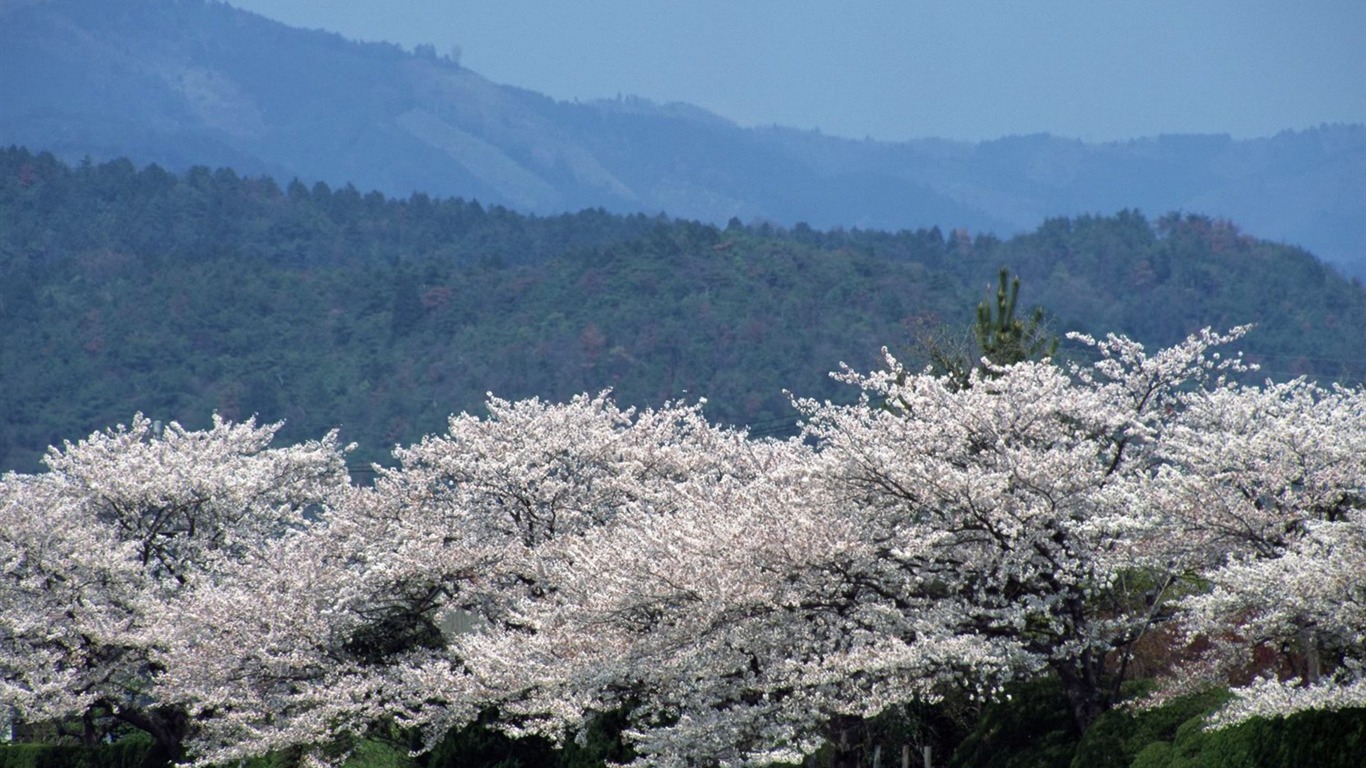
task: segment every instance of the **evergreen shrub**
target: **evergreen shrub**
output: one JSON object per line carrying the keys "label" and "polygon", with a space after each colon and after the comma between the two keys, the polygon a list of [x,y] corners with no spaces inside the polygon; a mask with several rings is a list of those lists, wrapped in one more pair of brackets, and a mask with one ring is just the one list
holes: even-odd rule
{"label": "evergreen shrub", "polygon": [[1139,755],[1146,759],[1141,768],[1351,768],[1360,768],[1366,761],[1366,707],[1332,712],[1302,712],[1287,718],[1257,719],[1229,728],[1216,731],[1203,730],[1203,714],[1190,719],[1177,730],[1168,761],[1159,762],[1157,752]]}
{"label": "evergreen shrub", "polygon": [[992,702],[985,706],[976,727],[955,751],[949,763],[950,768],[1069,768],[1078,740],[1078,735],[1070,714],[1068,703],[1057,681],[1051,677],[1007,687],[1009,698]]}
{"label": "evergreen shrub", "polygon": [[135,738],[92,747],[54,744],[11,744],[0,748],[0,768],[162,768],[166,762],[156,758],[154,746],[149,741]]}

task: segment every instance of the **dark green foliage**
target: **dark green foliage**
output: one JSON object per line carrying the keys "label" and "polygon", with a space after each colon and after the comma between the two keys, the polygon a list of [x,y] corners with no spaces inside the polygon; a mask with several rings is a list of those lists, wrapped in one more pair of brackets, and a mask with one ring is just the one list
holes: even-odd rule
{"label": "dark green foliage", "polygon": [[485,394],[556,399],[610,387],[623,405],[655,405],[666,399],[706,397],[711,419],[750,425],[756,434],[791,434],[795,417],[783,390],[823,399],[851,396],[825,375],[843,360],[863,370],[876,366],[880,346],[900,347],[916,327],[969,324],[960,308],[975,305],[1006,263],[1017,271],[1031,303],[1050,307],[1055,331],[1124,332],[1152,345],[1170,344],[1205,325],[1260,324],[1242,346],[1276,378],[1301,372],[1353,383],[1366,376],[1366,290],[1341,279],[1303,251],[1245,238],[1228,223],[1175,215],[1152,224],[1136,213],[1046,222],[1036,233],[1006,240],[933,230],[893,233],[709,225],[644,216],[619,217],[597,210],[545,218],[419,195],[398,201],[346,187],[290,185],[199,167],[181,176],[123,161],[68,167],[49,155],[0,149],[0,467],[33,471],[44,447],[126,420],[137,410],[196,429],[216,410],[228,418],[286,419],[281,442],[312,438],[340,425],[344,440],[360,443],[353,464],[384,461],[390,447],[442,429],[450,412],[480,411]]}
{"label": "dark green foliage", "polygon": [[[828,768],[840,764],[840,758],[856,760],[861,765],[870,765],[880,749],[881,765],[899,767],[904,747],[908,749],[914,767],[923,764],[923,749],[929,746],[934,764],[941,765],[959,743],[968,735],[978,715],[978,706],[963,696],[951,693],[945,700],[937,703],[911,702],[887,709],[875,717],[861,720],[853,717],[839,724],[842,734],[830,733],[826,744],[802,763],[803,768]],[[845,755],[838,757],[831,741],[842,740],[845,744]]]}
{"label": "dark green foliage", "polygon": [[1010,698],[991,702],[984,707],[976,726],[954,753],[949,764],[952,768],[1069,768],[1079,736],[1070,713],[1070,706],[1058,683],[1052,677],[1039,680],[1011,685],[1006,689]]}
{"label": "dark green foliage", "polygon": [[418,764],[407,752],[390,745],[375,741],[367,741],[360,744],[351,758],[344,764],[343,768],[415,768]]}
{"label": "dark green foliage", "polygon": [[1135,758],[1132,764],[1132,768],[1167,768],[1171,765],[1172,757],[1172,745],[1168,742],[1153,742],[1144,747]]}
{"label": "dark green foliage", "polygon": [[424,315],[423,306],[418,291],[418,285],[416,277],[406,271],[402,271],[395,277],[393,306],[390,312],[391,336],[396,338],[408,335],[418,326]]}
{"label": "dark green foliage", "polygon": [[76,746],[36,744],[14,744],[0,748],[0,768],[65,768],[79,764],[81,753],[87,750]]}
{"label": "dark green foliage", "polygon": [[630,762],[635,756],[633,751],[622,742],[621,733],[628,724],[625,712],[619,710],[598,714],[584,731],[562,747],[557,757],[556,768],[600,768],[608,763],[620,764]]}
{"label": "dark green foliage", "polygon": [[[418,768],[419,762],[409,755],[409,749],[386,742],[375,740],[364,740],[355,745],[354,750],[342,765],[342,768]],[[261,757],[248,760],[239,768],[297,768],[302,762],[302,751],[295,749],[287,749]],[[222,768],[236,768],[234,764]]]}
{"label": "dark green foliage", "polygon": [[[965,339],[954,339],[951,333],[935,331],[935,336],[921,338],[918,345],[928,358],[936,373],[948,377],[960,388],[968,386],[972,372],[979,367],[979,361],[985,359],[993,366],[1006,366],[1030,360],[1036,360],[1056,355],[1060,339],[1047,333],[1044,323],[1044,309],[1035,306],[1027,321],[1016,315],[1021,281],[1018,276],[1011,280],[1008,268],[1001,268],[999,275],[999,286],[993,301],[984,301],[978,305],[971,331],[975,347]],[[991,367],[987,365],[986,372],[990,375]]]}
{"label": "dark green foliage", "polygon": [[[341,768],[419,768],[420,764],[416,758],[410,756],[408,749],[385,742],[374,740],[364,740],[355,746],[349,757],[341,764]],[[260,757],[245,760],[240,762],[234,761],[222,766],[222,768],[299,768],[303,763],[303,752],[297,749],[286,749]]]}
{"label": "dark green foliage", "polygon": [[148,740],[137,738],[129,738],[113,743],[90,747],[70,745],[44,744],[15,744],[0,746],[0,768],[164,768],[170,764],[168,760],[158,754],[154,745]]}
{"label": "dark green foliage", "polygon": [[1020,284],[1020,278],[1009,279],[1009,269],[1003,268],[1000,272],[1000,285],[995,297],[994,309],[987,301],[979,305],[973,331],[983,355],[995,365],[1005,366],[1033,359],[1051,356],[1057,352],[1058,337],[1048,335],[1043,328],[1044,310],[1037,306],[1026,321],[1016,315]]}
{"label": "dark green foliage", "polygon": [[552,745],[545,740],[533,738],[513,739],[480,723],[451,733],[446,739],[423,759],[425,768],[520,768],[548,768],[555,765],[556,756]]}
{"label": "dark green foliage", "polygon": [[1366,753],[1366,709],[1349,709],[1336,712],[1304,712],[1285,718],[1252,720],[1231,728],[1214,731],[1203,730],[1203,713],[1183,723],[1176,731],[1169,748],[1149,746],[1139,753],[1133,765],[1145,768],[1298,768],[1310,766],[1317,768],[1359,768]]}
{"label": "dark green foliage", "polygon": [[[1171,742],[1182,725],[1193,718],[1199,720],[1226,700],[1228,695],[1217,691],[1177,699],[1158,708],[1148,710],[1114,709],[1102,715],[1084,735],[1077,747],[1071,764],[1072,768],[1104,768],[1108,766],[1126,768],[1153,742]],[[1145,760],[1153,760],[1151,753]]]}
{"label": "dark green foliage", "polygon": [[1252,720],[1230,729],[1205,731],[1205,718],[1227,700],[1227,692],[1215,691],[1184,697],[1151,710],[1116,709],[1104,714],[1079,738],[1067,713],[1067,702],[1054,681],[1042,680],[1011,687],[1012,699],[986,704],[976,726],[955,752],[950,763],[953,768],[1215,768],[1357,768],[1366,749],[1366,709],[1353,709],[1334,712],[1305,712],[1286,718]]}
{"label": "dark green foliage", "polygon": [[546,739],[531,737],[513,739],[491,727],[496,715],[488,713],[477,722],[453,732],[433,750],[418,759],[422,768],[602,768],[607,762],[622,763],[632,759],[633,755],[621,742],[620,733],[626,722],[621,713],[606,713],[596,718],[579,738],[570,740],[558,749]]}

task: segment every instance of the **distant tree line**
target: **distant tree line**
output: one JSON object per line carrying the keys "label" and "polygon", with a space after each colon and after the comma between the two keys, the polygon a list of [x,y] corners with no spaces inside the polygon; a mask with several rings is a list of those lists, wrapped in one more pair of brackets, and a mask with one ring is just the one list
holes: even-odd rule
{"label": "distant tree line", "polygon": [[[1278,377],[1306,374],[1323,381],[1360,382],[1366,370],[1366,293],[1302,250],[1246,237],[1233,224],[1192,214],[1166,214],[1153,221],[1135,211],[1046,221],[1035,232],[1010,238],[936,227],[912,231],[819,230],[734,220],[722,227],[658,216],[619,216],[596,210],[551,217],[528,216],[470,201],[414,195],[404,199],[198,167],[181,174],[121,161],[67,165],[48,155],[11,147],[0,154],[0,466],[32,470],[45,446],[140,412],[202,426],[212,413],[286,421],[280,439],[297,440],[340,425],[344,439],[358,441],[357,464],[386,459],[387,447],[439,429],[450,413],[482,410],[485,393],[558,399],[609,388],[622,405],[659,405],[674,398],[706,396],[709,417],[763,434],[792,434],[796,417],[783,389],[836,398],[850,396],[825,375],[841,361],[870,367],[884,343],[897,350],[972,321],[968,308],[995,294],[1002,265],[1018,272],[1052,332],[1116,330],[1148,344],[1172,344],[1199,327],[1256,323],[1244,346],[1250,359]],[[1088,354],[1064,343],[1058,354]]]}

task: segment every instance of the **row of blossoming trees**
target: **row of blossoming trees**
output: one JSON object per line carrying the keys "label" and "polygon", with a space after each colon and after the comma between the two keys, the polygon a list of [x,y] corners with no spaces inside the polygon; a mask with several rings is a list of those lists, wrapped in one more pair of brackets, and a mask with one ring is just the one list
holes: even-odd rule
{"label": "row of blossoming trees", "polygon": [[[698,405],[622,411],[603,395],[560,404],[490,400],[488,417],[453,416],[447,433],[395,451],[397,463],[364,488],[351,482],[337,436],[293,447],[270,448],[274,427],[216,422],[205,432],[135,421],[49,452],[45,474],[5,476],[0,491],[0,701],[26,720],[123,721],[206,764],[298,745],[322,757],[377,726],[411,728],[434,740],[494,707],[508,731],[570,737],[603,712],[624,710],[639,765],[759,764],[807,755],[841,722],[963,688],[989,696],[1012,678],[1056,674],[1082,728],[1108,707],[1140,640],[1160,629],[1174,640],[1164,692],[1233,684],[1236,694],[1214,724],[1316,708],[1366,707],[1366,392],[1302,382],[1244,385],[1227,376],[1242,367],[1216,350],[1242,333],[1201,334],[1152,355],[1126,338],[1085,339],[1097,362],[1065,367],[1044,361],[974,371],[966,382],[907,370],[889,356],[883,372],[838,374],[864,394],[855,406],[794,399],[805,423],[800,439],[763,441],[707,422]],[[1293,664],[1265,663],[1268,647]]]}

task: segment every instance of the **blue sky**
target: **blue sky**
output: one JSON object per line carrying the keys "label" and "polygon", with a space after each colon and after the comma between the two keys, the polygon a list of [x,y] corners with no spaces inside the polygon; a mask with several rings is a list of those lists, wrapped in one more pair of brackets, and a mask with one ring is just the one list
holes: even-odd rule
{"label": "blue sky", "polygon": [[1242,139],[1334,122],[1366,123],[1366,0],[901,0],[580,0],[574,3],[521,0],[228,0],[232,4],[296,26],[327,29],[355,39],[392,41],[407,47],[432,43],[443,54],[458,45],[463,65],[491,79],[567,100],[611,98],[619,94],[693,103],[746,125],[779,124],[847,137],[892,140],[931,137],[977,140],[1041,132],[1093,141],[1121,140],[1164,133],[1227,133]]}

